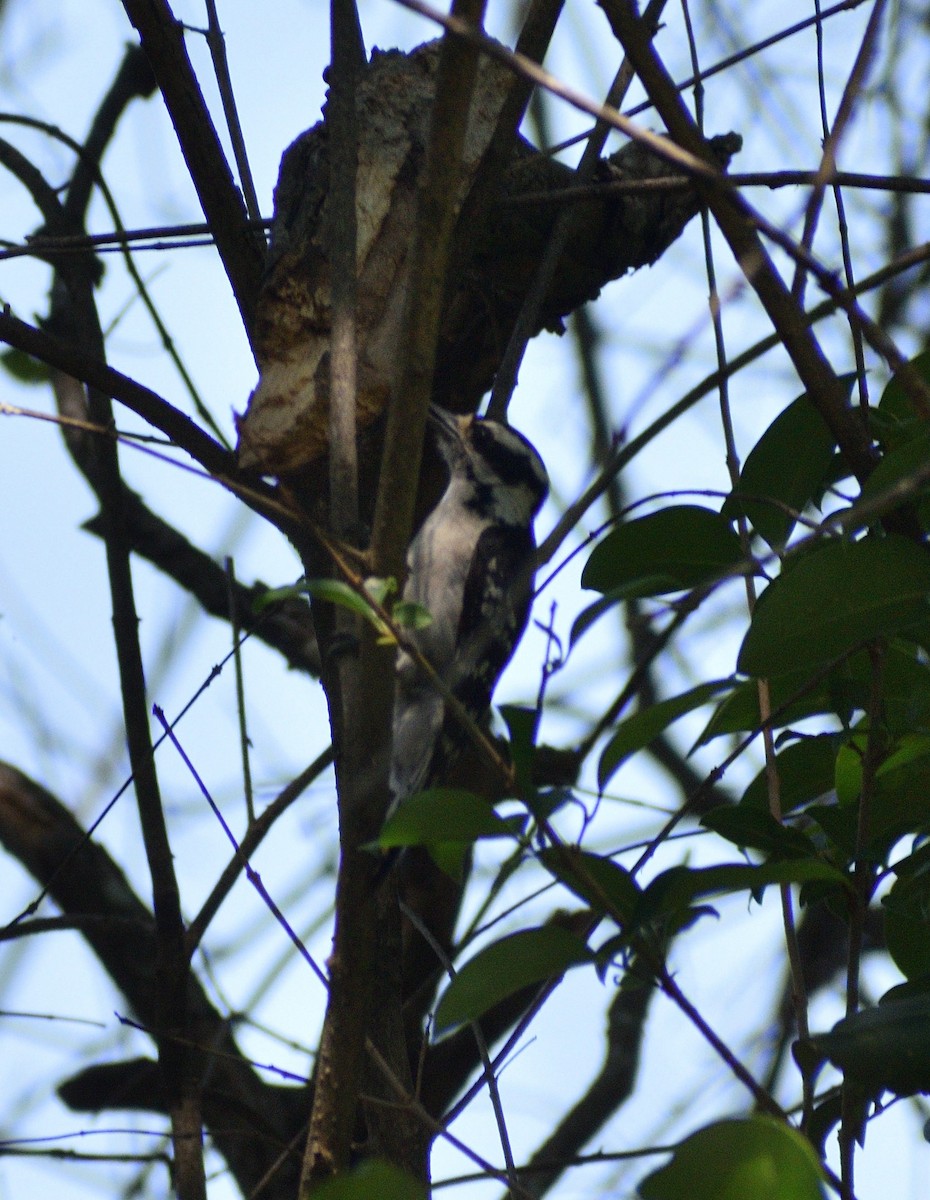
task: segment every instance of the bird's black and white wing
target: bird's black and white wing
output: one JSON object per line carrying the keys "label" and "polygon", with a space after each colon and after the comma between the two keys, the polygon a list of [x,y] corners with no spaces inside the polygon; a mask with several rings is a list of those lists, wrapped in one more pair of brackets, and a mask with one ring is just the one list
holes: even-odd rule
{"label": "bird's black and white wing", "polygon": [[[480,721],[489,708],[495,687],[526,627],[532,600],[534,541],[530,529],[517,531],[490,525],[479,538],[465,590],[459,632],[458,650],[445,681],[474,722]],[[467,738],[456,715],[444,712],[442,726],[431,757],[428,774],[441,779],[458,755]]]}

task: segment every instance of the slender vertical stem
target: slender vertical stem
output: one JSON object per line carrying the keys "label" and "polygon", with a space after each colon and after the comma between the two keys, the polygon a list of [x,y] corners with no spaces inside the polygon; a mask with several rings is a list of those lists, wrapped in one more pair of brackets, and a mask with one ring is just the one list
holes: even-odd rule
{"label": "slender vertical stem", "polygon": [[210,51],[230,139],[248,214],[253,223],[261,220],[261,214],[250,166],[235,99],[226,51],[224,34],[219,22],[216,0],[205,0],[208,15],[207,44]]}
{"label": "slender vertical stem", "polygon": [[240,628],[235,600],[237,581],[232,557],[226,557],[225,564],[228,583],[229,615],[232,637],[238,721],[243,774],[243,786],[248,827],[251,827],[255,820],[255,815],[249,750],[250,744],[247,727],[241,647]]}
{"label": "slender vertical stem", "polygon": [[[427,411],[431,393],[441,306],[455,217],[453,199],[457,190],[469,111],[477,77],[479,53],[473,44],[447,32],[443,39],[425,164],[419,183],[416,223],[410,253],[409,280],[398,371],[388,417],[372,538],[372,566],[376,573],[400,576],[411,531]],[[471,29],[480,29],[486,0],[455,0],[452,16]]]}
{"label": "slender vertical stem", "polygon": [[[702,227],[709,292],[709,305],[712,318],[718,367],[720,375],[720,407],[727,451],[727,464],[733,489],[738,487],[740,470],[729,399],[726,346],[724,338],[722,309],[717,285],[709,213],[705,203],[701,212]],[[795,1015],[799,1036],[808,1037],[807,997],[790,884],[780,884],[779,891],[786,950]],[[783,818],[779,775],[771,721],[772,711],[770,686],[768,679],[758,679],[757,686],[769,806],[772,816],[780,822]],[[703,82],[687,0],[682,0],[695,80],[695,110],[697,126],[703,137]],[[807,1124],[813,1109],[813,1079],[810,1072],[802,1071],[803,1111],[802,1124]],[[737,523],[740,540],[747,558],[751,555],[749,528],[745,516],[740,513]],[[754,578],[748,573],[744,578],[748,612],[751,619],[757,600]]]}
{"label": "slender vertical stem", "polygon": [[[885,753],[885,731],[883,719],[885,666],[887,658],[887,646],[882,642],[875,642],[869,648],[871,667],[871,681],[868,711],[868,732],[863,762],[856,835],[856,854],[853,875],[854,889],[849,918],[849,944],[846,987],[847,996],[846,1013],[849,1017],[858,1010],[860,994],[860,969],[865,918],[875,884],[875,867],[866,857],[869,838],[871,804],[875,790],[877,773]],[[842,1179],[848,1196],[854,1195],[855,1150],[861,1117],[859,1100],[850,1086],[844,1081],[842,1092],[840,1132],[839,1136]]]}
{"label": "slender vertical stem", "polygon": [[[386,705],[373,712],[362,690],[363,668],[371,668],[372,638],[352,614],[338,609],[328,646],[333,651],[323,673],[333,734],[338,798],[340,851],[327,1009],[320,1042],[313,1104],[302,1169],[301,1194],[306,1195],[322,1180],[347,1168],[363,1077],[365,1037],[374,948],[369,865],[359,848],[374,831],[377,814],[366,820],[365,808],[374,807],[372,788],[365,785],[366,721],[370,716],[384,724]],[[334,538],[354,545],[358,538],[358,471],[356,441],[356,194],[357,152],[356,85],[361,66],[357,14],[354,0],[332,0],[330,91],[328,116],[330,177],[328,254],[332,263],[329,438],[329,529]],[[384,663],[371,676],[383,685]],[[357,653],[345,653],[341,643],[357,646]]]}
{"label": "slender vertical stem", "polygon": [[264,238],[262,233],[250,227],[245,206],[236,186],[184,44],[184,30],[166,0],[122,0],[128,18],[138,32],[166,104],[193,183],[238,304],[247,334],[251,337],[263,263]]}
{"label": "slender vertical stem", "polygon": [[[537,327],[539,314],[573,228],[573,213],[570,206],[561,212],[551,233],[528,290],[496,376],[488,408],[488,417],[505,421],[510,398],[516,386],[518,373],[529,341]],[[580,185],[591,178],[611,128],[605,120],[599,119],[590,133],[576,173]],[[634,70],[625,56],[605,97],[605,104],[618,109],[634,77]],[[642,18],[653,34],[657,28],[666,0],[651,0]]]}

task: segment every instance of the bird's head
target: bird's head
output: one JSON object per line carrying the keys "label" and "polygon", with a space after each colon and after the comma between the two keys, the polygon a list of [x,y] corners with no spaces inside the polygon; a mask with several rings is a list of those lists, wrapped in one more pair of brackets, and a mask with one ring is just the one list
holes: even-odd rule
{"label": "bird's head", "polygon": [[498,421],[454,414],[433,404],[429,411],[429,423],[436,434],[439,448],[450,470],[450,486],[468,486],[474,494],[466,502],[468,506],[502,524],[530,526],[549,492],[548,476],[541,458],[530,442],[513,428]]}

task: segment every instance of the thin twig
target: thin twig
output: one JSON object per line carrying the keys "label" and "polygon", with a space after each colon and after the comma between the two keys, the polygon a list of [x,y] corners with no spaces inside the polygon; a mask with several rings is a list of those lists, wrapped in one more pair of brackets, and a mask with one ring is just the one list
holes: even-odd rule
{"label": "thin twig", "polygon": [[[550,562],[567,538],[577,529],[584,515],[600,498],[610,485],[610,480],[630,462],[652,441],[682,415],[711,393],[719,384],[720,370],[712,373],[690,390],[650,424],[642,433],[620,446],[585,492],[566,511],[540,546],[537,555],[538,566]],[[903,272],[930,261],[930,243],[924,243],[859,282],[849,295],[861,295],[879,287]],[[726,373],[731,376],[782,344],[778,332],[774,332],[730,359]],[[826,300],[804,314],[804,323],[811,324],[833,314],[842,306],[840,296]]]}
{"label": "thin twig", "polygon": [[318,965],[265,887],[259,874],[254,870],[242,851],[240,845],[212,796],[177,737],[172,727],[168,722],[162,709],[157,704],[153,706],[153,713],[193,778],[231,844],[240,866],[246,877],[256,890],[279,924],[325,988],[329,987],[328,976]]}
{"label": "thin twig", "polygon": [[525,56],[514,52],[481,32],[455,14],[448,15],[422,0],[395,0],[399,4],[432,20],[464,43],[501,62],[517,74],[525,76],[538,86],[565,100],[579,110],[585,112],[651,149],[668,161],[679,164],[696,176],[716,177],[720,173],[709,161],[689,152],[670,139],[654,133],[637,124],[611,106],[596,101],[566,84]]}
{"label": "thin twig", "polygon": [[[42,243],[68,245],[70,254],[99,244],[98,239],[86,234],[83,225],[86,220],[92,185],[98,188],[115,227],[115,233],[106,237],[115,243],[138,294],[201,419],[225,445],[225,438],[213,416],[206,407],[187,369],[136,265],[127,239],[120,237],[123,225],[115,199],[102,172],[99,158],[106,148],[106,138],[112,136],[116,119],[130,101],[140,93],[135,88],[133,73],[124,68],[141,52],[130,49],[115,82],[100,105],[107,114],[106,122],[95,119],[88,141],[89,150],[54,124],[18,114],[0,114],[0,122],[9,122],[38,130],[68,147],[77,157],[77,163],[64,205],[50,210],[43,195],[34,191],[31,182],[20,174],[15,162],[6,164],[31,191],[45,218],[44,229],[28,241],[28,245],[41,247]],[[43,253],[40,248],[35,255],[59,270],[67,265],[56,261],[61,255]]]}
{"label": "thin twig", "polygon": [[[502,208],[516,208],[568,204],[587,199],[600,199],[615,195],[624,195],[648,192],[667,192],[685,190],[692,186],[689,175],[671,175],[599,182],[561,188],[557,191],[547,190],[529,191],[501,198]],[[837,171],[832,179],[834,183],[849,187],[898,193],[919,194],[930,193],[930,180],[912,176],[887,176]],[[790,186],[816,185],[818,175],[816,171],[794,170],[779,170],[768,172],[727,172],[727,182],[735,187],[765,187],[772,190]]]}
{"label": "thin twig", "polygon": [[89,386],[93,386],[131,409],[188,453],[207,470],[218,477],[240,477],[235,455],[225,449],[185,415],[149,389],[109,366],[103,361],[15,317],[7,304],[0,312],[0,339]]}
{"label": "thin twig", "polygon": [[233,557],[227,556],[225,560],[225,567],[228,583],[228,607],[234,655],[234,664],[236,699],[244,793],[247,821],[250,826],[255,821],[254,801],[251,772],[250,743],[247,725],[243,668],[240,647],[240,629],[235,600],[237,584]]}
{"label": "thin twig", "polygon": [[[492,1066],[488,1046],[479,1022],[473,1020],[468,1024],[473,1034],[481,1061],[504,1157],[507,1174],[513,1188],[515,1183],[519,1188],[512,1149],[496,1074]],[[457,973],[451,959],[418,914],[401,900],[400,907],[404,915],[429,945],[448,977],[453,980]]]}
{"label": "thin twig", "polygon": [[[823,47],[823,22],[819,19],[816,25],[817,53],[817,71],[824,152],[815,187],[823,184],[828,158],[832,169],[831,177],[846,283],[847,287],[854,285],[854,272],[842,188],[838,179],[836,148],[840,133],[836,125],[831,132],[827,110]],[[862,330],[856,322],[850,320],[850,329],[854,350],[860,406],[864,419],[868,419],[868,383],[866,373]],[[876,13],[874,9],[860,51],[844,93],[838,116],[848,121],[852,106],[846,102],[865,50]],[[798,263],[794,282],[799,294],[803,294],[806,274]],[[815,194],[809,198],[806,217],[812,214],[815,208]],[[814,0],[817,17],[821,16],[820,0]],[[867,66],[861,70],[864,77]],[[811,229],[811,241],[812,245],[813,223]],[[874,44],[871,53],[874,58]]]}
{"label": "thin twig", "polygon": [[250,823],[233,857],[222,871],[203,906],[187,927],[185,938],[188,955],[193,955],[213,919],[242,873],[242,860],[249,858],[256,852],[275,823],[321,774],[332,765],[332,748],[330,746],[275,796],[277,797]]}
{"label": "thin twig", "polygon": [[[854,109],[877,51],[878,32],[887,0],[875,0],[832,127],[824,129],[825,137],[822,157],[813,191],[807,201],[804,224],[800,245],[804,251],[811,251],[826,188],[835,176],[839,144],[852,118]],[[806,273],[800,260],[797,264],[791,291],[798,303],[803,304]],[[822,34],[821,23],[819,19],[816,26],[818,43],[818,74],[821,90],[821,114],[826,126],[826,118],[823,95]]]}
{"label": "thin twig", "polygon": [[172,120],[188,170],[214,237],[242,317],[247,336],[251,338],[264,258],[264,242],[249,225],[248,215],[231,173],[184,44],[183,29],[166,0],[122,0],[127,16],[139,34]]}
{"label": "thin twig", "polygon": [[[702,71],[705,81],[716,75],[724,72],[766,50],[813,26],[818,26],[825,20],[842,13],[854,10],[870,0],[842,0],[818,14],[803,19],[716,62]],[[653,108],[651,100],[647,99],[629,111],[626,115],[633,116]],[[680,93],[695,85],[695,77],[692,76],[677,83],[676,86]]]}
{"label": "thin twig", "polygon": [[220,24],[215,0],[206,0],[208,23],[206,41],[210,52],[230,140],[249,217],[254,222],[260,220],[260,210],[238,113],[225,44],[225,36]]}
{"label": "thin twig", "polygon": [[[719,172],[695,175],[695,186],[706,201],[732,251],[774,325],[799,376],[856,477],[863,481],[873,469],[875,460],[868,433],[850,409],[844,389],[776,269],[756,231],[759,216],[749,210],[744,199],[731,188]],[[710,152],[658,55],[630,0],[601,0],[611,27],[636,67],[640,79],[650,95],[671,135],[695,156],[711,162]]]}
{"label": "thin twig", "polygon": [[[717,285],[709,214],[705,204],[701,214],[710,308],[720,380],[719,399],[726,451],[726,461],[733,492],[739,490],[740,466],[733,425],[727,373],[727,354],[723,329],[723,315]],[[802,1036],[808,1036],[807,999],[798,943],[791,884],[778,885],[786,950],[791,977],[797,1027]],[[771,718],[771,691],[768,679],[758,678],[757,687],[770,813],[778,822],[782,820],[779,776]],[[701,81],[700,68],[687,0],[682,0],[695,80]],[[809,1120],[813,1106],[813,1080],[810,1073],[802,1071],[804,1117],[802,1127]],[[749,524],[744,512],[737,515],[737,530],[745,558],[751,558]],[[752,620],[757,598],[755,580],[750,572],[744,578],[748,616]],[[695,84],[695,117],[700,133],[704,136],[703,107],[703,82]]]}
{"label": "thin twig", "polygon": [[[861,782],[858,807],[852,896],[849,909],[849,942],[846,985],[846,1015],[851,1016],[858,1011],[860,1000],[860,970],[865,919],[875,885],[876,875],[875,865],[867,856],[870,826],[871,807],[875,796],[877,774],[886,753],[886,737],[884,719],[884,689],[887,646],[881,641],[869,646],[871,666],[870,693],[867,714],[868,729],[861,771]],[[840,1132],[839,1136],[842,1177],[849,1196],[854,1195],[854,1159],[861,1116],[858,1110],[861,1103],[855,1083],[844,1078],[842,1091]]]}
{"label": "thin twig", "polygon": [[[541,254],[496,375],[487,411],[489,418],[504,422],[517,379],[517,375],[529,341],[539,324],[539,316],[547,293],[573,229],[573,211],[569,208],[561,212]],[[598,164],[611,127],[602,117],[592,130],[575,173],[583,186],[589,182]],[[624,57],[605,99],[605,106],[618,109],[635,75],[629,61]],[[666,0],[650,0],[643,18],[654,32],[657,28]]]}

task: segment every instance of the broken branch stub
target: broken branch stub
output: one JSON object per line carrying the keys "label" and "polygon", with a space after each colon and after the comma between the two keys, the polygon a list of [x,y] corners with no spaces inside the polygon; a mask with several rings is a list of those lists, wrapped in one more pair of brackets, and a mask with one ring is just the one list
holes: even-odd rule
{"label": "broken branch stub", "polygon": [[[458,223],[455,275],[448,281],[434,375],[433,399],[455,411],[473,410],[492,381],[552,225],[565,203],[573,205],[573,231],[541,312],[538,329],[560,330],[562,318],[598,293],[606,282],[657,259],[699,209],[698,197],[691,187],[559,197],[578,182],[575,172],[515,136],[512,160],[498,194],[475,221]],[[296,471],[326,454],[328,440],[330,304],[330,267],[327,244],[329,162],[325,119],[296,139],[283,156],[277,187],[271,243],[256,316],[255,341],[260,377],[239,425],[239,464],[274,476]],[[408,53],[375,51],[358,87],[357,264],[357,424],[362,430],[383,414],[392,391],[396,347],[404,308],[418,182],[425,155],[440,43],[434,40]],[[514,77],[505,65],[483,56],[471,111],[455,211],[460,212],[487,154]],[[603,161],[595,182],[631,181],[677,174],[670,164],[635,142]],[[711,140],[723,168],[739,147],[739,135],[730,134]]]}

